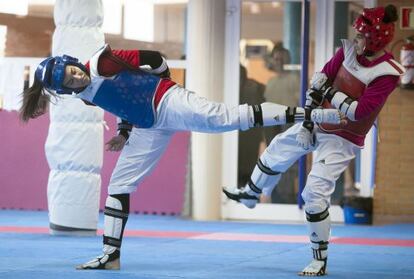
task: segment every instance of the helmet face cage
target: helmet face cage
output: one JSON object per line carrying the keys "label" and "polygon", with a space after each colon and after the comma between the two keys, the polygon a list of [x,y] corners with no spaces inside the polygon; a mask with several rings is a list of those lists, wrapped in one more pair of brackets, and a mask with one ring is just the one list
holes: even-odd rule
{"label": "helmet face cage", "polygon": [[37,68],[35,74],[36,79],[40,81],[47,90],[51,90],[56,91],[57,94],[72,94],[73,91],[78,92],[83,90],[83,88],[77,89],[68,88],[62,85],[64,81],[65,75],[65,69],[67,65],[73,65],[77,67],[86,72],[87,72],[86,67],[82,64],[78,62],[78,59],[67,55],[60,56],[50,57],[41,62]]}
{"label": "helmet face cage", "polygon": [[365,8],[362,13],[355,21],[353,25],[354,29],[359,32],[365,35],[366,43],[364,51],[376,52],[382,49],[389,43],[392,41],[394,33],[394,23],[384,23],[383,20],[385,13],[384,7],[379,7],[370,9]]}

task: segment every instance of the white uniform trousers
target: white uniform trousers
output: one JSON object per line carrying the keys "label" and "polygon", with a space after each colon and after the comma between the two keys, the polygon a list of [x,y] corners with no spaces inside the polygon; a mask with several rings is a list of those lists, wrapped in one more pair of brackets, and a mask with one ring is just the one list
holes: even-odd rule
{"label": "white uniform trousers", "polygon": [[[295,162],[302,156],[310,152],[314,151],[311,170],[307,178],[306,186],[302,194],[305,204],[318,203],[325,207],[330,205],[330,197],[335,188],[335,182],[346,168],[351,160],[355,157],[355,152],[358,146],[338,136],[321,132],[316,125],[315,130],[317,142],[315,146],[307,150],[297,145],[296,136],[302,124],[298,123],[291,128],[275,137],[263,153],[260,158],[264,165],[277,172],[284,172]],[[263,190],[263,194],[270,195],[275,185],[267,185]]]}
{"label": "white uniform trousers", "polygon": [[212,133],[216,133],[240,129],[239,110],[239,106],[235,106],[230,108],[224,104],[212,102],[185,89],[174,85],[164,96],[159,105],[157,111],[157,119],[155,124],[152,128],[146,129],[133,128],[129,138],[121,153],[111,177],[108,190],[109,195],[131,193],[135,191],[142,180],[153,170],[167,146],[171,138],[176,131],[190,131]]}

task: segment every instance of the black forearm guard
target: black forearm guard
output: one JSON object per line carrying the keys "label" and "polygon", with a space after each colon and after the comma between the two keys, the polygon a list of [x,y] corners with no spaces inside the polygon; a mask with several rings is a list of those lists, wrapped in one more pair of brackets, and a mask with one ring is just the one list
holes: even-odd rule
{"label": "black forearm guard", "polygon": [[130,133],[132,129],[133,125],[126,121],[127,120],[123,120],[119,123],[118,124],[118,135],[120,135],[124,136],[126,140],[128,140]]}
{"label": "black forearm guard", "polygon": [[[146,50],[140,50],[140,64],[143,65],[149,65],[152,69],[156,69],[162,66],[164,60],[160,52],[156,51]],[[168,66],[167,69],[157,75],[162,78],[170,78],[170,72]]]}
{"label": "black forearm guard", "polygon": [[338,91],[338,90],[332,87],[330,87],[325,91],[324,95],[326,99],[330,102],[331,102],[331,101],[334,96]]}
{"label": "black forearm guard", "polygon": [[161,66],[163,62],[162,56],[161,56],[160,52],[156,51],[146,50],[140,50],[140,64],[143,65],[148,65],[153,69],[155,69]]}
{"label": "black forearm guard", "polygon": [[305,128],[311,132],[313,131],[314,126],[314,122],[311,121],[311,113],[312,109],[309,107],[305,107],[305,120],[302,125]]}
{"label": "black forearm guard", "polygon": [[122,130],[119,130],[118,135],[119,135],[123,136],[127,141],[129,138],[129,131],[124,129],[120,129]]}
{"label": "black forearm guard", "polygon": [[168,67],[167,68],[167,69],[158,75],[159,77],[164,78],[170,78],[170,71]]}
{"label": "black forearm guard", "polygon": [[314,122],[307,120],[305,120],[302,125],[305,128],[310,132],[312,132],[314,127]]}

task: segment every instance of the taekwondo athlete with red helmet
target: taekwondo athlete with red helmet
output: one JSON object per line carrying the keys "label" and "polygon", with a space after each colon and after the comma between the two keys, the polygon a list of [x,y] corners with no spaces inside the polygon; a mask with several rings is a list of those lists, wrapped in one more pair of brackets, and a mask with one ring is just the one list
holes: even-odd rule
{"label": "taekwondo athlete with red helmet", "polygon": [[[122,151],[110,180],[104,214],[103,255],[77,267],[79,269],[120,269],[120,250],[124,228],[128,218],[130,193],[134,192],[142,180],[153,170],[173,135],[177,131],[190,131],[214,133],[236,130],[246,130],[253,127],[279,125],[295,122],[302,122],[304,118],[304,108],[291,108],[278,104],[268,103],[252,106],[245,104],[233,107],[229,107],[224,104],[209,101],[178,85],[170,79],[168,66],[159,52],[142,50],[111,50],[108,46],[104,46],[84,65],[75,58],[68,56],[49,57],[40,64],[36,71],[34,84],[23,93],[23,104],[20,114],[22,120],[27,121],[46,112],[51,96],[62,94],[70,94],[104,109],[124,120],[118,124],[120,133],[107,143],[108,150]],[[312,120],[318,122],[340,123],[341,115],[337,109],[313,109]],[[139,69],[146,65],[146,71]]]}
{"label": "taekwondo athlete with red helmet", "polygon": [[270,194],[284,172],[300,157],[315,150],[311,169],[302,196],[305,202],[304,206],[313,256],[312,262],[298,274],[304,276],[320,276],[326,274],[327,259],[331,225],[329,214],[330,198],[335,188],[335,182],[353,158],[356,150],[363,147],[365,137],[372,126],[387,98],[396,87],[400,77],[404,71],[403,67],[393,59],[392,55],[383,49],[393,40],[394,23],[397,19],[397,12],[393,4],[389,6],[363,10],[353,25],[357,33],[353,41],[342,40],[343,45],[323,68],[321,72],[315,74],[311,81],[311,87],[307,92],[307,100],[305,108],[320,106],[338,108],[346,117],[346,124],[334,125],[323,124],[311,125],[306,121],[302,124],[297,124],[285,132],[275,137],[259,159],[248,184],[242,189],[223,190],[228,198],[242,203],[249,208],[255,207],[261,193]]}

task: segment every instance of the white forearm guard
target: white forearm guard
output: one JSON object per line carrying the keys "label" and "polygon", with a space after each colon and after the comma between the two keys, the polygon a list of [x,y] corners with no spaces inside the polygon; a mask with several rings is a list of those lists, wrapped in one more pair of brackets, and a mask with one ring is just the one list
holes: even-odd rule
{"label": "white forearm guard", "polygon": [[312,121],[319,124],[323,123],[334,124],[340,124],[341,120],[341,116],[338,110],[336,109],[313,109],[311,112],[311,121]]}
{"label": "white forearm guard", "polygon": [[310,83],[312,89],[317,90],[326,90],[329,85],[329,83],[328,78],[326,74],[321,72],[315,72],[315,73],[312,77]]}
{"label": "white forearm guard", "polygon": [[333,96],[331,100],[331,105],[332,105],[336,108],[350,120],[355,122],[355,112],[358,105],[358,101],[356,101],[351,98],[345,94],[339,91],[337,91]]}

